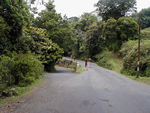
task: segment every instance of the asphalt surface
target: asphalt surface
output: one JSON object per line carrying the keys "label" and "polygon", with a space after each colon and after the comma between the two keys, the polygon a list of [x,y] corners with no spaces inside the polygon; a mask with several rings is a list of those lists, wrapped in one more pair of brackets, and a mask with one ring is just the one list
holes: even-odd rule
{"label": "asphalt surface", "polygon": [[[56,73],[45,74],[47,81],[40,86],[38,91],[34,92],[28,100],[24,103],[18,105],[14,112],[15,113],[150,113],[150,86],[131,80],[127,78],[112,71],[104,69],[100,67],[95,64],[91,64],[86,71],[80,74],[71,73],[73,72],[68,69],[57,67],[58,72]],[[84,65],[84,62],[78,61],[82,65]]]}

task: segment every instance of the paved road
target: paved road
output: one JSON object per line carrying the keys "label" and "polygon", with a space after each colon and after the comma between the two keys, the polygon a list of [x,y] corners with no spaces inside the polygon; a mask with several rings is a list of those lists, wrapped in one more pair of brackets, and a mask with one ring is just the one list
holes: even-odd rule
{"label": "paved road", "polygon": [[[57,67],[57,70],[60,72],[54,73],[46,74],[47,81],[40,86],[39,88],[40,90],[32,94],[32,96],[24,103],[18,106],[14,112],[15,113],[150,113],[150,86],[140,83],[136,82],[118,74],[112,71],[107,70],[99,67],[95,64],[91,64],[91,65],[88,69],[88,71],[86,71],[81,74],[74,74],[71,70]],[[83,65],[83,62],[78,62]]]}

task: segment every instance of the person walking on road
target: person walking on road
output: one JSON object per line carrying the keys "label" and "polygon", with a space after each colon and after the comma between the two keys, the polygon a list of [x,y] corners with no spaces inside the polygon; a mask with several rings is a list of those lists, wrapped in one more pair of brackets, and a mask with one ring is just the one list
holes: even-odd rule
{"label": "person walking on road", "polygon": [[87,68],[87,65],[88,61],[86,57],[85,62],[85,68]]}

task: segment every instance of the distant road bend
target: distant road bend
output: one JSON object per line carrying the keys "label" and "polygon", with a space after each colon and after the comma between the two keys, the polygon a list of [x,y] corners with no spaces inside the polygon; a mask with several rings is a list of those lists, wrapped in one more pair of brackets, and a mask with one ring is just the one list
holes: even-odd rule
{"label": "distant road bend", "polygon": [[[72,71],[68,69],[57,67],[58,72],[54,73],[46,74],[47,81],[40,86],[38,91],[33,93],[30,98],[23,103],[17,106],[17,107],[13,113],[150,113],[150,86],[131,80],[125,77],[114,72],[100,67],[92,63],[88,69],[89,70],[79,74],[72,73]],[[84,62],[78,61],[82,65],[84,65]]]}

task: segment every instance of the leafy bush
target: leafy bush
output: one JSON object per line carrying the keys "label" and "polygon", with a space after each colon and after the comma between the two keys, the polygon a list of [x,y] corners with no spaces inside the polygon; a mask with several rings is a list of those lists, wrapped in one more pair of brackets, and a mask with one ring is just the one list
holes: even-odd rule
{"label": "leafy bush", "polygon": [[110,57],[109,57],[108,53],[109,54],[108,52],[103,52],[103,53],[95,55],[93,60],[97,62],[97,64],[103,67],[111,70],[113,68],[110,62],[108,62]]}
{"label": "leafy bush", "polygon": [[49,1],[46,5],[45,3],[46,8],[47,9],[43,10],[35,20],[34,22],[36,27],[44,29],[47,31],[47,37],[53,41],[55,43],[59,45],[59,47],[64,49],[65,55],[71,55],[72,48],[73,38],[72,40],[73,34],[73,30],[72,26],[68,23],[68,18],[64,17],[65,18],[61,17],[61,15],[56,12],[55,7],[53,1]]}
{"label": "leafy bush", "polygon": [[141,23],[141,28],[144,29],[150,27],[150,6],[149,8],[145,8],[141,10],[141,11],[137,13],[133,13],[131,17],[136,21],[138,20],[139,16],[140,13]]}
{"label": "leafy bush", "polygon": [[20,53],[18,54],[14,53],[6,56],[4,55],[0,56],[0,82],[3,84],[7,84],[7,86],[12,85],[27,86],[25,85],[31,84],[34,80],[39,78],[43,71],[43,66],[41,62],[34,56],[30,53],[24,54]]}
{"label": "leafy bush", "polygon": [[136,22],[132,19],[128,17],[122,17],[117,20],[113,19],[114,18],[109,19],[105,22],[104,29],[104,36],[106,39],[106,45],[109,49],[110,50],[116,52],[120,50],[122,43],[126,42],[124,41],[132,40],[136,39],[137,35],[138,26]]}
{"label": "leafy bush", "polygon": [[110,51],[111,50],[115,51],[119,48],[118,45],[117,32],[116,33],[117,20],[116,20],[112,18],[110,19],[108,19],[106,23],[104,25],[104,36],[106,40],[106,45]]}
{"label": "leafy bush", "polygon": [[9,34],[10,28],[3,18],[0,16],[0,29],[1,27],[0,32],[0,39],[1,37],[0,44],[0,55],[1,53],[4,49],[9,49],[11,45],[9,39],[8,41],[7,37]]}
{"label": "leafy bush", "polygon": [[122,42],[130,40],[132,40],[136,39],[138,32],[138,25],[132,18],[128,17],[121,17],[120,19],[119,17],[117,24],[117,28],[116,29],[119,35],[120,35],[119,38],[119,40],[120,38]]}
{"label": "leafy bush", "polygon": [[29,9],[27,5],[24,1],[25,0],[0,0],[0,27],[2,30],[0,32],[0,38],[1,36],[0,45],[0,54],[3,54],[3,51],[6,49],[12,51],[12,50],[16,50],[18,41],[22,35],[22,31],[24,26],[28,24],[29,24],[29,17],[30,19]]}
{"label": "leafy bush", "polygon": [[1,83],[6,83],[7,85],[11,85],[12,83],[12,78],[13,78],[12,74],[11,74],[14,67],[15,62],[14,61],[13,59],[7,56],[2,55],[1,57],[0,55],[0,83],[3,84]]}
{"label": "leafy bush", "polygon": [[93,60],[96,61],[97,64],[102,67],[115,71],[119,73],[120,73],[120,72],[122,68],[122,59],[120,58],[120,54],[115,54],[111,51],[108,51],[106,48],[105,51],[104,49],[102,53],[101,51],[101,53],[96,55]]}
{"label": "leafy bush", "polygon": [[6,90],[5,88],[1,94],[1,96],[6,97],[17,96],[18,94],[17,90],[14,88],[8,87]]}
{"label": "leafy bush", "polygon": [[22,86],[22,82],[24,83],[23,85],[27,85],[32,83],[36,78],[37,80],[42,73],[43,71],[43,66],[41,62],[34,56],[29,53],[27,54],[19,54],[15,56],[14,61],[15,59],[15,64],[13,72],[13,74],[15,78],[15,84],[18,84]]}
{"label": "leafy bush", "polygon": [[142,39],[146,39],[150,40],[150,28],[145,28],[147,29],[143,29],[141,32],[141,37]]}
{"label": "leafy bush", "polygon": [[58,59],[62,58],[63,51],[57,44],[52,42],[52,40],[48,39],[47,33],[44,29],[32,27],[29,29],[31,30],[30,33],[32,37],[34,40],[31,46],[31,48],[32,52],[33,52],[37,55],[39,59],[44,65],[45,71],[49,71],[47,72],[53,71],[55,70],[54,66]]}
{"label": "leafy bush", "polygon": [[[138,50],[137,52],[138,48],[137,50],[138,46],[138,41],[131,41],[131,40],[123,44],[121,49],[120,51],[123,58],[123,68],[122,72],[127,74],[134,75],[132,76],[136,75],[137,66],[138,56]],[[150,40],[142,40],[141,43],[141,55],[140,74],[142,76],[150,76],[150,70],[149,72],[150,68]]]}

